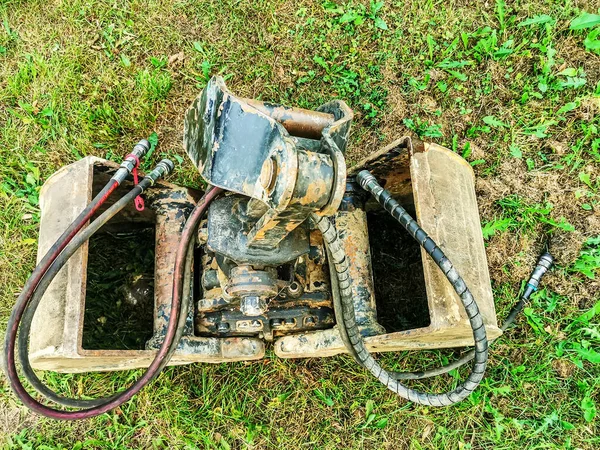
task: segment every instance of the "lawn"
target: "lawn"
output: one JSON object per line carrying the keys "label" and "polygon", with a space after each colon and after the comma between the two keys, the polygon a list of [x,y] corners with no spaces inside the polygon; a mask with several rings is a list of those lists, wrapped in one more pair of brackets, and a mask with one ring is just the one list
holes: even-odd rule
{"label": "lawn", "polygon": [[[600,448],[600,196],[600,3],[591,1],[355,1],[261,0],[203,1],[175,0],[120,1],[0,0],[0,327],[3,331],[13,302],[35,263],[39,218],[38,195],[41,185],[56,169],[89,154],[119,161],[140,138],[150,136],[158,143],[151,162],[167,156],[178,162],[172,181],[196,187],[201,180],[182,149],[183,113],[212,75],[222,75],[236,94],[312,109],[333,98],[344,99],[357,114],[347,158],[349,164],[407,133],[449,147],[471,162],[477,177],[476,186],[498,316],[505,317],[540,253],[548,246],[558,263],[513,331],[492,348],[487,377],[474,395],[450,408],[427,408],[404,402],[377,384],[348,357],[291,361],[270,356],[259,362],[169,368],[145,390],[120,409],[85,422],[55,422],[35,416],[21,406],[0,376],[0,445],[10,448],[389,448],[458,448],[463,449]],[[45,373],[44,380],[63,393],[103,395],[134,379],[140,372],[78,376]],[[384,355],[389,364],[401,369],[432,367],[457,356],[453,351]],[[456,382],[457,373],[416,385],[439,392]]]}

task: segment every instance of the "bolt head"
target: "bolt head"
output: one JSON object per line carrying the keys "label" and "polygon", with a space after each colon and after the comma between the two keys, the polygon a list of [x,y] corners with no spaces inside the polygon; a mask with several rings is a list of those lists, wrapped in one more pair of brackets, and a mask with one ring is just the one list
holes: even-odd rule
{"label": "bolt head", "polygon": [[243,314],[247,316],[258,316],[263,314],[267,310],[266,301],[258,296],[247,296],[242,299],[240,305],[240,309]]}
{"label": "bolt head", "polygon": [[224,322],[220,322],[217,326],[217,331],[223,333],[225,333],[229,331],[230,327],[228,323]]}

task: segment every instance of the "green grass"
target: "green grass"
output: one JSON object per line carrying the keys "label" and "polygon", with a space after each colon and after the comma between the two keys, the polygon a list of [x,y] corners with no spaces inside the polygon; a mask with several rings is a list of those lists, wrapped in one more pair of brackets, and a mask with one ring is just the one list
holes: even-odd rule
{"label": "green grass", "polygon": [[[119,160],[139,138],[151,135],[159,142],[148,165],[166,156],[180,162],[172,181],[197,186],[200,178],[185,156],[181,143],[184,111],[213,74],[224,76],[230,88],[240,95],[311,108],[334,98],[345,99],[357,114],[347,158],[350,164],[402,135],[412,134],[453,149],[473,165],[498,315],[504,318],[538,256],[547,245],[558,260],[558,267],[547,279],[517,328],[493,347],[488,375],[476,393],[460,404],[443,410],[404,403],[376,384],[347,357],[294,361],[280,360],[271,355],[261,362],[172,367],[122,409],[82,423],[54,422],[33,416],[20,407],[3,377],[0,383],[0,442],[10,448],[476,448],[599,448],[600,360],[599,212],[600,163],[600,27],[597,2],[525,0],[476,2],[390,1],[383,3],[351,1],[210,1],[4,1],[0,3],[0,322],[4,327],[15,298],[34,265],[39,215],[38,194],[42,183],[58,168],[89,154]],[[141,373],[74,375],[43,374],[49,385],[66,393],[107,394]],[[383,355],[387,363],[403,369],[432,366],[453,358],[452,351]],[[456,374],[418,386],[440,392],[456,382]]]}

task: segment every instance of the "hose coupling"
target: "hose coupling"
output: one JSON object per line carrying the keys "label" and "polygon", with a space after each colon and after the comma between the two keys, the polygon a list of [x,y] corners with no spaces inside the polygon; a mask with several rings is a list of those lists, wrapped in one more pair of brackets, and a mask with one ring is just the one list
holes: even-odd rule
{"label": "hose coupling", "polygon": [[151,186],[159,179],[171,173],[174,169],[174,164],[171,160],[167,159],[162,159],[150,173],[146,174],[145,178],[148,178],[151,182]]}
{"label": "hose coupling", "polygon": [[370,192],[372,192],[374,188],[379,187],[376,179],[371,173],[366,170],[361,170],[356,176],[356,180],[360,185],[364,189]]}
{"label": "hose coupling", "polygon": [[542,254],[538,260],[537,264],[532,273],[526,285],[525,291],[522,297],[525,301],[528,301],[530,296],[537,290],[542,278],[547,271],[553,266],[554,259],[550,253],[546,252],[547,253]]}
{"label": "hose coupling", "polygon": [[135,145],[131,153],[126,156],[122,162],[119,168],[112,178],[112,179],[117,181],[120,185],[124,181],[126,177],[132,173],[139,163],[139,162],[147,153],[150,149],[151,145],[149,141],[145,139],[142,139]]}

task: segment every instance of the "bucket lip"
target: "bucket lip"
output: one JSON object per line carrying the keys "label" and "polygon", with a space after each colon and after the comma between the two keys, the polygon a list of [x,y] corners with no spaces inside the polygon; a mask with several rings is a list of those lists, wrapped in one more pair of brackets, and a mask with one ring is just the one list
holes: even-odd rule
{"label": "bucket lip", "polygon": [[468,168],[470,174],[475,180],[475,173],[473,168],[469,162],[457,153],[445,147],[435,143],[424,142],[424,151],[421,153],[426,153],[430,150],[434,148],[440,151],[444,151],[449,157],[454,159],[466,168]]}
{"label": "bucket lip", "polygon": [[79,172],[81,166],[92,166],[97,163],[110,162],[104,159],[94,156],[90,155],[82,158],[70,164],[61,167],[55,172],[46,179],[42,186],[40,190],[40,198],[42,198],[48,189],[50,189],[57,181],[70,172],[74,170],[78,170]]}

